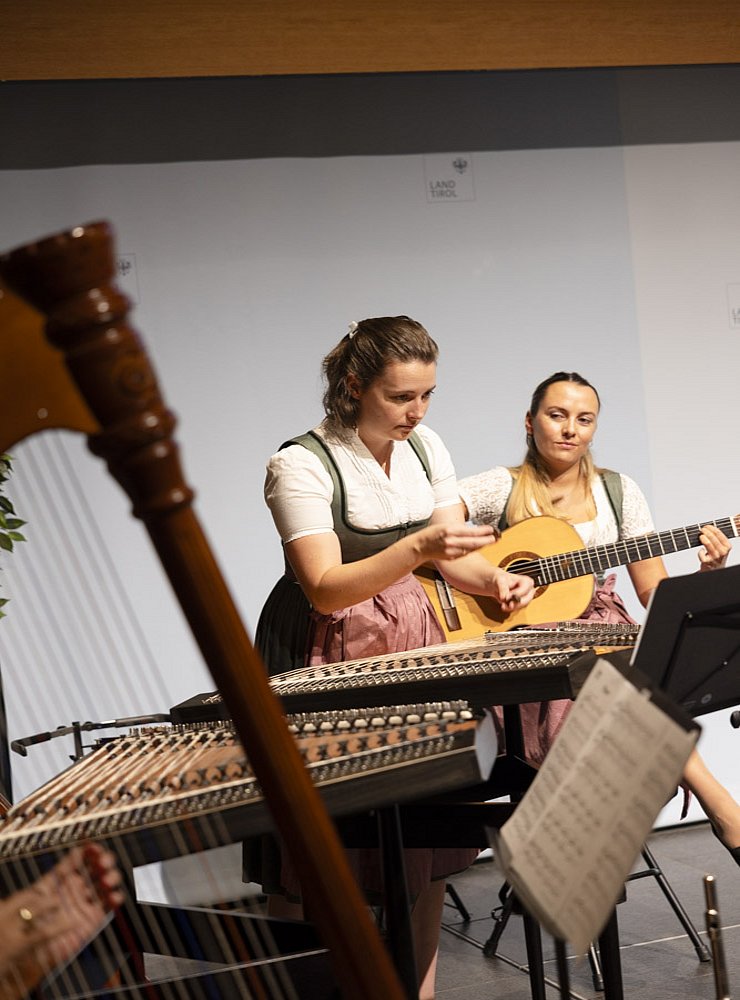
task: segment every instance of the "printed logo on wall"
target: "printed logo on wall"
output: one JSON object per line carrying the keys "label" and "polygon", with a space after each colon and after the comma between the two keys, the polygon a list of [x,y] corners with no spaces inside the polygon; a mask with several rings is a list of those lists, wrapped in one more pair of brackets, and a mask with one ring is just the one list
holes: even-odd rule
{"label": "printed logo on wall", "polygon": [[132,304],[138,304],[139,298],[138,280],[135,255],[131,254],[120,254],[115,256],[116,268],[116,282],[121,291],[131,300]]}
{"label": "printed logo on wall", "polygon": [[732,329],[740,329],[740,283],[738,284],[728,284],[727,289],[729,317],[729,324]]}
{"label": "printed logo on wall", "polygon": [[468,154],[436,154],[424,156],[424,170],[426,197],[429,202],[444,203],[475,200],[475,194],[472,156]]}

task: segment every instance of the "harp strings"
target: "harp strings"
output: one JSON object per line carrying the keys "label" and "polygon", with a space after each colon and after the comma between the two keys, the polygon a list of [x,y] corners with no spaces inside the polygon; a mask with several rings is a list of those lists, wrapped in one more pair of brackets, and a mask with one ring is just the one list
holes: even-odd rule
{"label": "harp strings", "polygon": [[[5,679],[11,739],[79,720],[99,718],[102,696],[108,718],[125,718],[169,709],[165,672],[175,664],[157,664],[140,620],[75,469],[88,456],[83,441],[58,432],[31,438],[14,448],[14,473],[8,491],[20,516],[28,522],[24,531],[28,540],[3,565],[2,583],[11,597],[7,619],[0,624],[0,663]],[[89,947],[110,981],[117,976],[138,995],[147,996],[146,984],[136,990],[137,970],[130,967],[129,952],[133,941],[150,940],[166,955],[173,940],[183,955],[189,947],[178,924],[163,910],[164,928],[143,908],[126,906]],[[150,780],[167,761],[118,761],[89,776],[73,766],[64,776],[56,797],[70,800],[57,806],[61,815],[70,802],[92,796],[110,781],[112,769],[123,794]],[[230,836],[217,812],[199,819],[197,832],[185,822],[171,829],[174,856],[197,854],[203,884],[217,894],[220,883],[206,850],[228,844]],[[216,915],[208,919],[213,936],[221,943],[224,964],[237,966],[254,958],[279,958],[277,946],[264,931],[251,933],[248,944]],[[24,766],[13,765],[21,786],[34,787],[64,770],[70,736],[31,749]],[[4,865],[0,871],[3,895],[43,875],[40,859],[30,854],[18,865]],[[72,997],[79,988],[80,969],[73,963],[46,986],[46,997]],[[273,966],[269,996],[279,1000],[296,996],[285,971],[279,962]],[[123,869],[134,869],[135,858],[122,839],[110,841]],[[54,821],[55,807],[38,791],[30,800]],[[174,997],[187,997],[187,982],[167,982]],[[105,475],[103,462],[90,458]],[[248,991],[245,978],[244,997],[258,995]],[[81,443],[86,456],[76,453]]]}

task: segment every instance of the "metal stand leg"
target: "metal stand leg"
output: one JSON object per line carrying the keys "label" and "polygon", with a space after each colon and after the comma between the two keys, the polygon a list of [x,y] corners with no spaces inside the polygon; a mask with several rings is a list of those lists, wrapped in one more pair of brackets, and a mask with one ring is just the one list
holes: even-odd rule
{"label": "metal stand leg", "polygon": [[498,941],[511,914],[515,912],[523,916],[526,950],[532,1000],[545,1000],[545,987],[544,964],[541,935],[539,924],[519,903],[507,882],[504,884],[498,894],[503,906],[491,913],[495,923],[494,930],[482,949],[486,957],[495,957]]}
{"label": "metal stand leg", "polygon": [[377,817],[383,869],[383,878],[385,889],[385,918],[388,947],[402,983],[409,997],[418,995],[418,985],[407,888],[399,812],[396,805],[377,810]]}
{"label": "metal stand leg", "polygon": [[495,957],[500,939],[513,911],[514,897],[509,885],[506,881],[499,891],[499,898],[502,905],[491,912],[494,925],[492,932],[483,947],[485,957]]}
{"label": "metal stand leg", "polygon": [[455,887],[451,883],[447,882],[445,888],[446,894],[450,896],[452,905],[458,910],[463,921],[469,922],[471,918],[469,912],[462,901]]}
{"label": "metal stand leg", "polygon": [[623,989],[616,906],[598,941],[604,981],[604,992],[605,1000],[623,1000]]}
{"label": "metal stand leg", "polygon": [[561,997],[568,998],[570,995],[570,983],[565,944],[561,939],[555,939],[556,965],[557,965],[559,986]]}
{"label": "metal stand leg", "polygon": [[680,901],[665,876],[648,846],[644,845],[641,853],[643,858],[648,866],[646,870],[633,873],[629,876],[628,880],[649,876],[653,876],[685,930],[694,947],[700,961],[705,962],[711,962],[711,955]]}
{"label": "metal stand leg", "polygon": [[524,910],[523,917],[531,995],[532,1000],[546,1000],[542,943],[539,924]]}
{"label": "metal stand leg", "polygon": [[[646,844],[641,851],[648,868],[629,874],[627,881],[650,876],[655,878],[659,886],[685,930],[694,947],[700,962],[711,962],[711,954],[706,946],[649,848]],[[493,931],[482,948],[486,957],[495,957],[501,937],[513,910],[513,896],[507,883],[503,883],[499,895],[502,905],[491,912],[494,923]],[[597,951],[592,944],[589,949],[589,961],[591,966],[594,989],[599,992],[604,990],[604,979],[601,962]]]}
{"label": "metal stand leg", "polygon": [[589,946],[588,954],[589,964],[591,969],[593,986],[595,991],[599,992],[603,992],[604,988],[604,983],[600,959],[595,945],[592,942]]}

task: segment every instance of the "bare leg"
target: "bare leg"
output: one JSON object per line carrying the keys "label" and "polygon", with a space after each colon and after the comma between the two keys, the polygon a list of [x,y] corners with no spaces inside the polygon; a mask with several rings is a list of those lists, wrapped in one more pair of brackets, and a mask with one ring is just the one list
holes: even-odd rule
{"label": "bare leg", "polygon": [[434,1000],[435,982],[440,929],[445,896],[445,879],[434,881],[419,894],[412,912],[411,919],[414,942],[418,978],[420,983],[419,1000]]}
{"label": "bare leg", "polygon": [[697,752],[693,751],[684,769],[683,780],[696,797],[715,829],[722,842],[730,849],[740,847],[740,806],[729,792],[713,775]]}
{"label": "bare leg", "polygon": [[[446,882],[442,879],[430,883],[418,896],[411,915],[411,920],[418,979],[420,983],[419,1000],[434,1000],[434,996],[439,937],[445,896]],[[302,904],[288,901],[280,894],[270,894],[267,901],[267,911],[270,916],[279,918],[300,920],[304,919]]]}

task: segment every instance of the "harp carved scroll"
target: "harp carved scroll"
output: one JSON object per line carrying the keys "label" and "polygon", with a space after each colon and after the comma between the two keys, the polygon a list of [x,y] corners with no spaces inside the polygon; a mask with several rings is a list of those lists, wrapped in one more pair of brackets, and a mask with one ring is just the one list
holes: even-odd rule
{"label": "harp carved scroll", "polygon": [[[88,433],[90,450],[103,459],[132,502],[134,514],[144,523],[219,691],[222,695],[280,833],[299,872],[312,918],[332,957],[336,980],[346,998],[400,1000],[406,996],[349,868],[335,829],[308,775],[258,654],[254,650],[193,508],[193,492],[185,480],[174,435],[176,419],[163,400],[153,368],[140,339],[127,320],[129,302],[114,285],[115,262],[110,224],[98,221],[11,251],[0,258],[0,277],[8,289],[0,299],[0,344],[11,331],[14,339],[4,341],[16,371],[25,371],[23,379],[13,377],[8,367],[0,366],[0,451],[43,426],[67,427]],[[15,297],[13,292],[38,312],[32,315]],[[46,341],[39,335],[45,322]]]}

